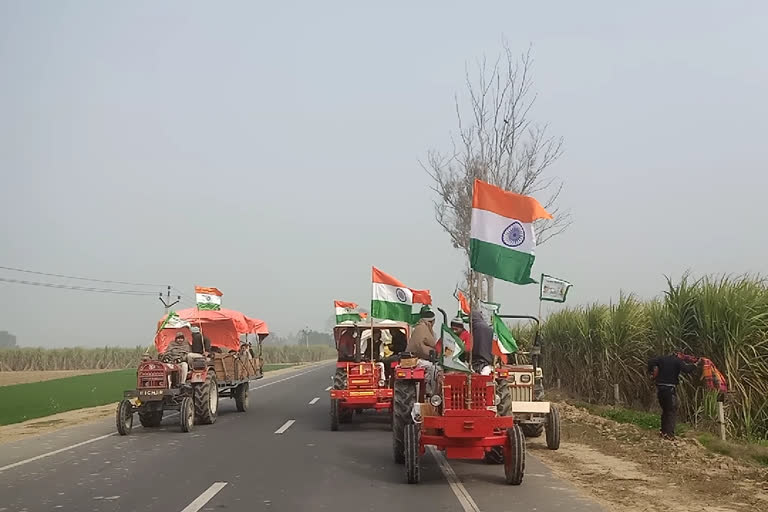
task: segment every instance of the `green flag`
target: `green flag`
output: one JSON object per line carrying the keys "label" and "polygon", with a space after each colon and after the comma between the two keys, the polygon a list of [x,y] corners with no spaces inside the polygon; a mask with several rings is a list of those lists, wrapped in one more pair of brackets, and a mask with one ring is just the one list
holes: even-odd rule
{"label": "green flag", "polygon": [[466,372],[470,372],[468,365],[464,362],[460,360],[460,356],[465,352],[466,348],[462,341],[447,325],[443,324],[442,329],[442,352],[441,363],[444,369],[449,370],[456,370]]}
{"label": "green flag", "polygon": [[493,317],[493,328],[497,344],[500,351],[504,354],[510,354],[518,351],[518,347],[515,339],[507,325],[502,320],[498,315],[494,314]]}

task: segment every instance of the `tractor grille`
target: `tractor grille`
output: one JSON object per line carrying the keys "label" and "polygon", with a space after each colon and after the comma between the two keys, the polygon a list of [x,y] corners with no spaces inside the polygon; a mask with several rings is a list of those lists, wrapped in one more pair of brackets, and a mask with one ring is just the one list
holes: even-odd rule
{"label": "tractor grille", "polygon": [[511,388],[512,400],[515,401],[533,401],[532,386],[512,386]]}
{"label": "tractor grille", "polygon": [[[486,410],[490,406],[494,406],[494,400],[495,388],[492,376],[472,375],[471,386],[471,390],[467,385],[467,379],[465,375],[446,375],[444,385],[445,409],[455,409]],[[469,397],[469,408],[467,401]]]}

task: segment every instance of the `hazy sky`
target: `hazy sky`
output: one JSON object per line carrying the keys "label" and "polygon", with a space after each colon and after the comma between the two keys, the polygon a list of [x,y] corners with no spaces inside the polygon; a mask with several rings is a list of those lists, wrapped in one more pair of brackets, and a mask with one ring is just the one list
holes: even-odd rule
{"label": "hazy sky", "polygon": [[[547,272],[573,281],[570,304],[612,299],[621,289],[652,297],[664,287],[664,274],[768,271],[765,199],[768,188],[768,113],[767,4],[760,2],[385,2],[133,2],[0,0],[0,203],[3,209],[0,245],[0,265],[112,280],[173,284],[192,299],[194,284],[220,287],[225,305],[265,320],[282,335],[305,326],[323,328],[335,299],[369,303],[371,264],[418,288],[430,288],[438,305],[456,310],[451,294],[460,277],[462,257],[434,221],[429,179],[417,164],[430,148],[448,150],[450,132],[455,130],[454,94],[463,92],[465,64],[484,54],[497,55],[504,35],[519,52],[533,44],[538,101],[533,116],[565,139],[565,154],[552,170],[566,182],[561,204],[574,212],[572,229],[538,249],[534,273]],[[65,291],[1,282],[0,330],[15,332],[21,345],[147,344],[162,308],[156,298]],[[538,287],[497,283],[496,294],[505,312],[536,312]],[[86,283],[0,271],[0,277],[82,285]]]}

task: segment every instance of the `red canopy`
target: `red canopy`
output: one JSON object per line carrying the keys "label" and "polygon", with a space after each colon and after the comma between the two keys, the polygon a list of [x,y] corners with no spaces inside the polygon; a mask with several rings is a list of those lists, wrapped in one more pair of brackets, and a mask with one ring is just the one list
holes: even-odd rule
{"label": "red canopy", "polygon": [[[226,309],[216,310],[199,310],[195,308],[188,308],[176,312],[180,319],[190,323],[191,325],[200,327],[203,335],[211,340],[211,345],[231,350],[238,350],[240,345],[240,334],[258,334],[261,339],[269,334],[267,325],[264,321],[248,317],[238,311]],[[158,332],[155,338],[155,344],[158,352],[163,352],[174,338],[176,333],[180,331],[191,341],[191,333],[188,328],[159,328],[165,320],[164,316],[158,323]]]}

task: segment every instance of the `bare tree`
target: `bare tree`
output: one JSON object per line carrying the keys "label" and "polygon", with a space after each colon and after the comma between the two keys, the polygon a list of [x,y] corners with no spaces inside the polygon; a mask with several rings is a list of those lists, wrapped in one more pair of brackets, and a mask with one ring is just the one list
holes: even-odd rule
{"label": "bare tree", "polygon": [[[484,57],[478,63],[477,77],[473,78],[466,70],[466,82],[470,108],[469,118],[463,117],[458,96],[455,101],[458,124],[458,137],[452,137],[453,151],[449,154],[431,150],[422,166],[433,180],[432,188],[439,196],[435,202],[436,220],[450,236],[454,247],[469,253],[469,242],[473,183],[476,178],[520,194],[536,196],[555,219],[535,221],[538,246],[566,230],[571,222],[570,212],[560,210],[558,202],[563,183],[546,171],[563,153],[563,138],[549,135],[547,124],[536,124],[529,118],[537,96],[532,90],[532,58],[530,49],[519,57],[515,56],[505,41],[504,50],[491,66]],[[485,290],[480,282],[475,284],[475,297],[493,300],[493,278],[484,275]]]}

